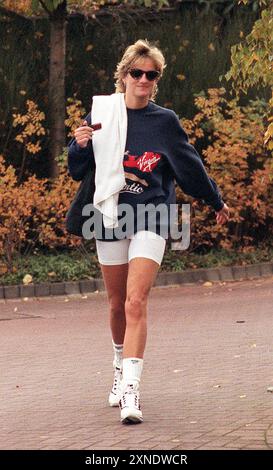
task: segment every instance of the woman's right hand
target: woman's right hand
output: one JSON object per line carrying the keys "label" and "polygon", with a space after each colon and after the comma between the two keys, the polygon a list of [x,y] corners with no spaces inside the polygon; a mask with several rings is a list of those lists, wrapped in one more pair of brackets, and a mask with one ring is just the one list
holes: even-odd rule
{"label": "woman's right hand", "polygon": [[216,212],[216,219],[217,223],[221,224],[221,225],[226,223],[227,222],[228,222],[230,214],[229,208],[224,202],[224,205],[221,210]]}
{"label": "woman's right hand", "polygon": [[77,143],[81,148],[85,148],[87,146],[88,142],[88,141],[92,139],[93,131],[92,127],[89,127],[87,121],[84,121],[82,125],[83,126],[78,127],[74,132],[74,136]]}

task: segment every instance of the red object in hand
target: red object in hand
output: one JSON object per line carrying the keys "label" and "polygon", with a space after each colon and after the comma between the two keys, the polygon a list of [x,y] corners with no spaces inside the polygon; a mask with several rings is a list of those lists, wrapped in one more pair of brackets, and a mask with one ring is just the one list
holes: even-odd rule
{"label": "red object in hand", "polygon": [[98,124],[91,124],[91,127],[94,131],[97,130],[101,129],[102,127],[101,123],[96,123]]}

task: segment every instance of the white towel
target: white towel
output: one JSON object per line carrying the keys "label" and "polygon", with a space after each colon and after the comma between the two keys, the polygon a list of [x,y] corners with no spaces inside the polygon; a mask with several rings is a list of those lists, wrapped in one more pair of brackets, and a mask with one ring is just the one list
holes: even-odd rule
{"label": "white towel", "polygon": [[100,211],[103,215],[103,221],[106,228],[114,228],[118,227],[118,200],[119,192],[124,186],[126,182],[125,179],[123,163],[127,134],[127,113],[124,96],[124,93],[116,93],[109,95],[94,96],[92,105],[91,118],[91,123],[102,123],[102,128],[94,132],[92,139],[93,148],[96,166],[95,179],[95,190],[93,202],[94,207]]}

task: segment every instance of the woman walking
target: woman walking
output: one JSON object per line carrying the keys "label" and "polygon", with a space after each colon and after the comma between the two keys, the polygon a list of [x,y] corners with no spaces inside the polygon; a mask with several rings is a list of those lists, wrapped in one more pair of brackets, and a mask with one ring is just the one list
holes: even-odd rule
{"label": "woman walking", "polygon": [[[139,394],[147,332],[147,303],[150,290],[154,282],[164,254],[166,239],[162,234],[163,224],[169,233],[169,220],[156,223],[151,230],[143,216],[143,222],[138,223],[143,209],[149,204],[156,206],[163,203],[168,207],[175,202],[174,179],[185,193],[203,200],[216,211],[216,223],[223,224],[229,219],[229,209],[222,199],[216,184],[207,174],[200,157],[193,146],[189,144],[187,135],[182,128],[174,111],[159,106],[154,102],[159,81],[165,67],[165,60],[161,51],[146,40],[139,40],[134,44],[128,47],[117,66],[115,74],[115,83],[116,91],[124,100],[127,116],[127,126],[125,150],[123,160],[125,184],[118,194],[118,205],[127,204],[132,208],[134,216],[132,232],[123,239],[109,239],[106,235],[108,229],[104,226],[103,234],[96,237],[97,253],[108,297],[110,310],[110,323],[114,353],[114,382],[109,397],[109,406],[120,406],[121,418],[122,423],[140,423],[143,419]],[[92,128],[90,112],[82,125],[75,130],[75,137],[69,145],[68,165],[71,176],[80,181],[91,166],[98,168],[99,163],[94,156],[92,141],[99,132]]]}

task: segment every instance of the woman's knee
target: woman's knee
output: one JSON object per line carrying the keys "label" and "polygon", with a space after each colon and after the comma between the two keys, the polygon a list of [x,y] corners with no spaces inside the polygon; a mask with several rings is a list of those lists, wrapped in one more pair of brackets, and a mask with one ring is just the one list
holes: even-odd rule
{"label": "woman's knee", "polygon": [[126,318],[129,320],[138,320],[144,317],[146,317],[146,308],[147,304],[148,292],[133,292],[135,293],[128,294],[126,300],[125,304],[125,308]]}
{"label": "woman's knee", "polygon": [[110,309],[111,314],[116,316],[117,315],[124,315],[125,309],[125,299],[123,298],[116,298],[114,297],[109,299]]}

